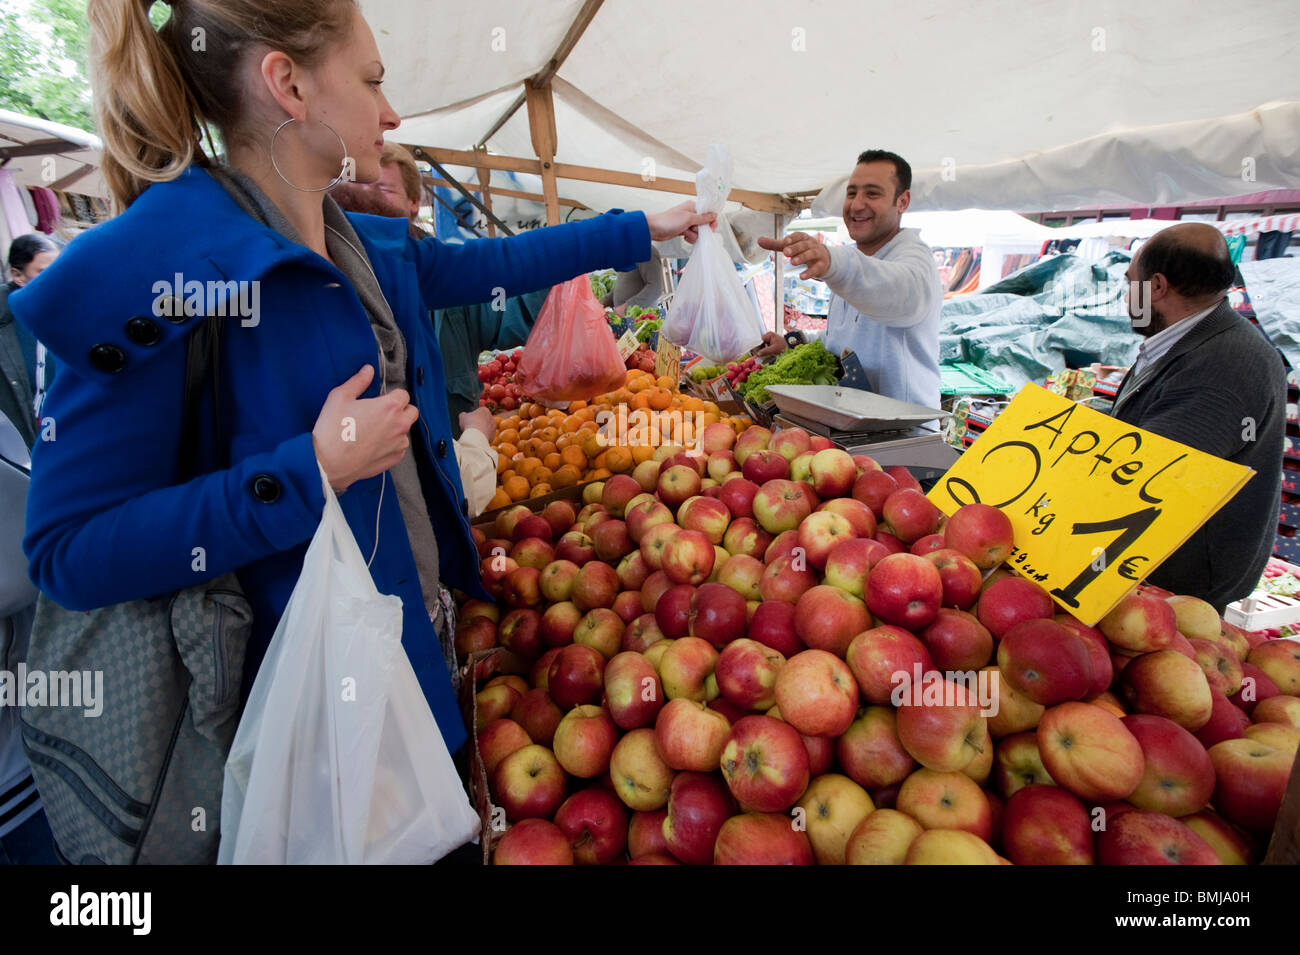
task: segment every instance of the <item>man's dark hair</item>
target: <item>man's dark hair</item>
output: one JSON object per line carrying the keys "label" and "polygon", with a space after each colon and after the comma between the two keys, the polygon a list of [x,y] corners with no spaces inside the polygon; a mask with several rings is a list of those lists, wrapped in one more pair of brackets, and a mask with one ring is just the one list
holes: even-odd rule
{"label": "man's dark hair", "polygon": [[857,159],[858,164],[878,162],[883,161],[893,163],[897,185],[895,199],[910,188],[912,180],[912,172],[909,164],[899,155],[890,151],[878,149],[870,149],[861,153]]}
{"label": "man's dark hair", "polygon": [[1170,231],[1158,233],[1142,245],[1138,253],[1137,273],[1143,281],[1158,273],[1163,274],[1173,290],[1186,298],[1195,299],[1224,294],[1234,283],[1236,272],[1226,242],[1220,238],[1218,244],[1221,248],[1214,250],[1184,241]]}
{"label": "man's dark hair", "polygon": [[58,247],[52,240],[40,233],[30,233],[15,238],[10,247],[8,255],[8,263],[10,267],[20,271],[26,268],[37,255],[46,252],[57,251]]}

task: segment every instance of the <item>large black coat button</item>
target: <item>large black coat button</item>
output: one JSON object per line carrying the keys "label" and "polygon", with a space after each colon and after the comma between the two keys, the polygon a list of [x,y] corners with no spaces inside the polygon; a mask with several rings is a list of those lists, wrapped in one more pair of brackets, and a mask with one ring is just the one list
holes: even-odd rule
{"label": "large black coat button", "polygon": [[416,379],[417,385],[424,385],[424,370],[422,366],[416,368]]}
{"label": "large black coat button", "polygon": [[444,440],[439,440],[436,449],[437,455],[441,458],[445,458],[447,455],[447,442]]}
{"label": "large black coat button", "polygon": [[265,503],[273,503],[278,500],[281,495],[281,484],[273,477],[266,474],[261,474],[254,477],[251,486],[251,491],[254,497]]}
{"label": "large black coat button", "polygon": [[125,353],[120,347],[110,344],[97,344],[90,349],[89,356],[89,362],[96,370],[110,374],[118,373],[126,366],[127,358]]}
{"label": "large black coat button", "polygon": [[158,344],[162,338],[161,327],[154,319],[142,316],[137,316],[126,321],[125,332],[127,339],[138,345],[145,346],[152,346]]}
{"label": "large black coat button", "polygon": [[181,296],[172,296],[168,307],[164,316],[171,324],[181,325],[188,321],[192,316],[187,313],[185,301]]}

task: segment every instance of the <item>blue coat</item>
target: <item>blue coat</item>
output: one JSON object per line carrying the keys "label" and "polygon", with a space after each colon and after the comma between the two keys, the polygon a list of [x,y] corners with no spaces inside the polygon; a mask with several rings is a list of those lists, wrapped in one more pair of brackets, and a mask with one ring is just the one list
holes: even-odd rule
{"label": "blue coat", "polygon": [[[367,313],[346,277],[328,261],[255,221],[204,170],[192,168],[176,180],[153,185],[121,215],[77,238],[39,278],[9,298],[12,311],[56,357],[62,367],[44,405],[45,432],[35,448],[25,547],[35,585],[67,609],[84,610],[169,592],[236,570],[256,613],[245,694],[295,584],[306,548],[322,514],[323,494],[310,434],[328,392],[379,356]],[[486,600],[452,443],[442,363],[428,311],[488,300],[498,286],[513,296],[598,268],[630,268],[651,254],[645,216],[631,212],[458,246],[409,239],[405,220],[350,215],[408,346],[408,388],[420,414],[412,446],[438,542],[442,582]],[[191,317],[160,318],[154,302],[179,273],[185,282],[259,282],[258,322],[227,317],[221,362],[223,436],[232,466],[221,470],[215,437],[203,434],[204,476],[177,484],[186,336],[198,323]],[[381,541],[370,570],[378,589],[403,599],[405,649],[451,752],[467,738],[437,637],[425,610],[415,564],[392,487],[380,498],[378,477],[353,484],[339,499],[363,555]],[[363,397],[378,395],[377,378]]]}

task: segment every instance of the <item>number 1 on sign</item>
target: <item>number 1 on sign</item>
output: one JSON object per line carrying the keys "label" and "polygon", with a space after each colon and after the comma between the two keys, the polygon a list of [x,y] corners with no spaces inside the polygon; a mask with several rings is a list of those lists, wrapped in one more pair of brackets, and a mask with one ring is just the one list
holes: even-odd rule
{"label": "number 1 on sign", "polygon": [[1098,522],[1082,522],[1074,524],[1070,532],[1075,535],[1084,535],[1119,530],[1124,531],[1104,549],[1100,561],[1093,559],[1078,576],[1065,587],[1054,589],[1050,594],[1071,607],[1079,607],[1078,594],[1090,584],[1148,529],[1161,513],[1161,508],[1149,507],[1120,517]]}

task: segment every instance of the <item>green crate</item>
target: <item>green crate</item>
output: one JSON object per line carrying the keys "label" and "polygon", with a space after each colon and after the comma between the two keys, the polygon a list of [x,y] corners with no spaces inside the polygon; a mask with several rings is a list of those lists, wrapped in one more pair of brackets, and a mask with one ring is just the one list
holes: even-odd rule
{"label": "green crate", "polygon": [[941,380],[941,396],[964,395],[1008,395],[1013,393],[1015,389],[1004,381],[970,363],[964,362],[940,364]]}

